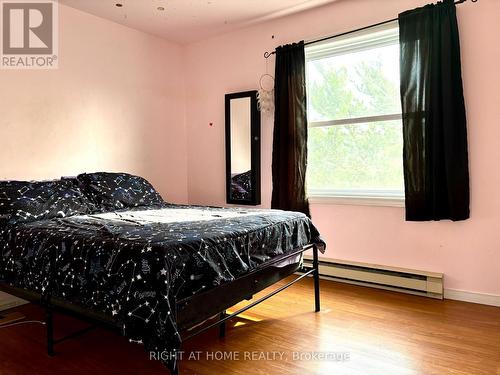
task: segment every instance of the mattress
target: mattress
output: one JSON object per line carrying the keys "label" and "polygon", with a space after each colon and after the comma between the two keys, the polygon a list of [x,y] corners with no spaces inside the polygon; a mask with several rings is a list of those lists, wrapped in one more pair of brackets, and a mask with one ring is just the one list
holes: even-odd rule
{"label": "mattress", "polygon": [[310,243],[323,245],[318,232],[309,219],[301,213],[273,210],[166,205],[162,207],[139,208],[95,214],[79,215],[0,227],[0,279],[12,285],[68,301],[87,309],[103,312],[114,319],[131,342],[143,343],[148,351],[174,351],[179,349],[181,340],[176,324],[175,301],[210,289],[231,281],[249,272]]}

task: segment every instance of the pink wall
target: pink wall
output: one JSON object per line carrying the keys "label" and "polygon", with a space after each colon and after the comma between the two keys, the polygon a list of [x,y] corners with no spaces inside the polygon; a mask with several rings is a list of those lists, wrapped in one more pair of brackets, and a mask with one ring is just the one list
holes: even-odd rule
{"label": "pink wall", "polygon": [[[345,31],[395,17],[398,12],[424,4],[430,0],[383,0],[374,5],[374,0],[337,0],[331,5],[268,22],[183,47],[64,6],[60,6],[60,69],[53,71],[0,71],[0,179],[43,179],[95,170],[122,170],[146,176],[171,201],[224,205],[224,94],[257,88],[260,75],[266,70],[262,54],[281,44]],[[480,0],[477,4],[466,3],[458,8],[462,40],[463,74],[469,122],[472,204],[472,219],[459,223],[405,223],[402,208],[335,205],[312,205],[313,219],[329,243],[328,257],[444,272],[446,288],[500,295],[500,198],[497,192],[500,181],[498,137],[500,138],[499,74],[500,48],[496,39],[500,32],[497,16],[500,12],[500,1]],[[265,117],[262,124],[262,151],[263,206],[269,206],[271,191],[271,174],[272,118]]]}
{"label": "pink wall", "polygon": [[[408,223],[404,221],[404,210],[400,208],[336,205],[312,205],[313,220],[329,243],[328,257],[427,270],[445,273],[445,288],[500,295],[500,196],[497,191],[500,184],[500,170],[497,165],[500,158],[500,117],[499,76],[500,46],[497,40],[500,30],[498,19],[500,12],[500,1],[482,0],[475,4],[469,2],[458,7],[462,43],[463,73],[469,125],[472,203],[470,220],[459,223],[444,222],[434,223]],[[188,149],[188,190],[190,203],[224,205],[224,94],[257,88],[260,75],[265,72],[264,51],[271,51],[276,45],[346,31],[395,17],[401,11],[425,4],[430,0],[387,0],[375,2],[371,0],[339,0],[330,5],[237,31],[190,45],[185,48],[186,70]],[[264,117],[262,125],[262,169],[264,206],[269,206],[271,191],[271,172],[272,120]]]}
{"label": "pink wall", "polygon": [[183,202],[187,201],[187,164],[185,114],[184,110],[185,100],[181,47],[158,38],[61,5],[60,10],[60,53],[59,70],[13,71],[0,70],[0,179],[44,179],[74,174],[84,171],[104,170],[127,171],[148,177],[170,201]]}

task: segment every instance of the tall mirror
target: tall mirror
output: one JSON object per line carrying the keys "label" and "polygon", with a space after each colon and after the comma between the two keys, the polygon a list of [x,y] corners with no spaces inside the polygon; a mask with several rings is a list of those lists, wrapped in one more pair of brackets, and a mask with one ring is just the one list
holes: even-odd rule
{"label": "tall mirror", "polygon": [[227,203],[236,204],[256,205],[260,204],[260,116],[257,106],[257,90],[230,94],[225,95],[226,148],[226,179]]}

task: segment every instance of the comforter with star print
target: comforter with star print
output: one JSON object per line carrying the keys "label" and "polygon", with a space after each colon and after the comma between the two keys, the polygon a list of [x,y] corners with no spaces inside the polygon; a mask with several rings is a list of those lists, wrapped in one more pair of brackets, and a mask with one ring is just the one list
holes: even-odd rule
{"label": "comforter with star print", "polygon": [[273,210],[166,205],[162,207],[144,207],[94,214],[86,214],[0,227],[0,280],[48,296],[56,297],[89,309],[106,313],[122,328],[124,335],[132,341],[144,344],[148,351],[173,351],[179,348],[181,342],[175,319],[175,300],[187,297],[231,281],[256,268],[264,265],[266,261],[286,254],[311,243],[323,245],[318,232],[309,219],[301,213]]}

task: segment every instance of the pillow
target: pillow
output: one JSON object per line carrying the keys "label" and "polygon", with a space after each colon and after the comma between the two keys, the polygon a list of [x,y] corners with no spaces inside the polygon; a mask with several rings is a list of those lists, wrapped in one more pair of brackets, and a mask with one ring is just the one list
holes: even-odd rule
{"label": "pillow", "polygon": [[80,174],[77,178],[84,193],[100,208],[104,210],[129,208],[143,206],[155,206],[164,205],[165,202],[160,195],[147,180],[143,178],[124,173],[119,173],[97,172],[98,173]]}
{"label": "pillow", "polygon": [[67,216],[92,213],[96,209],[92,202],[87,198],[73,181],[69,180],[56,180],[52,181],[0,181],[0,223],[15,224],[29,222]]}

